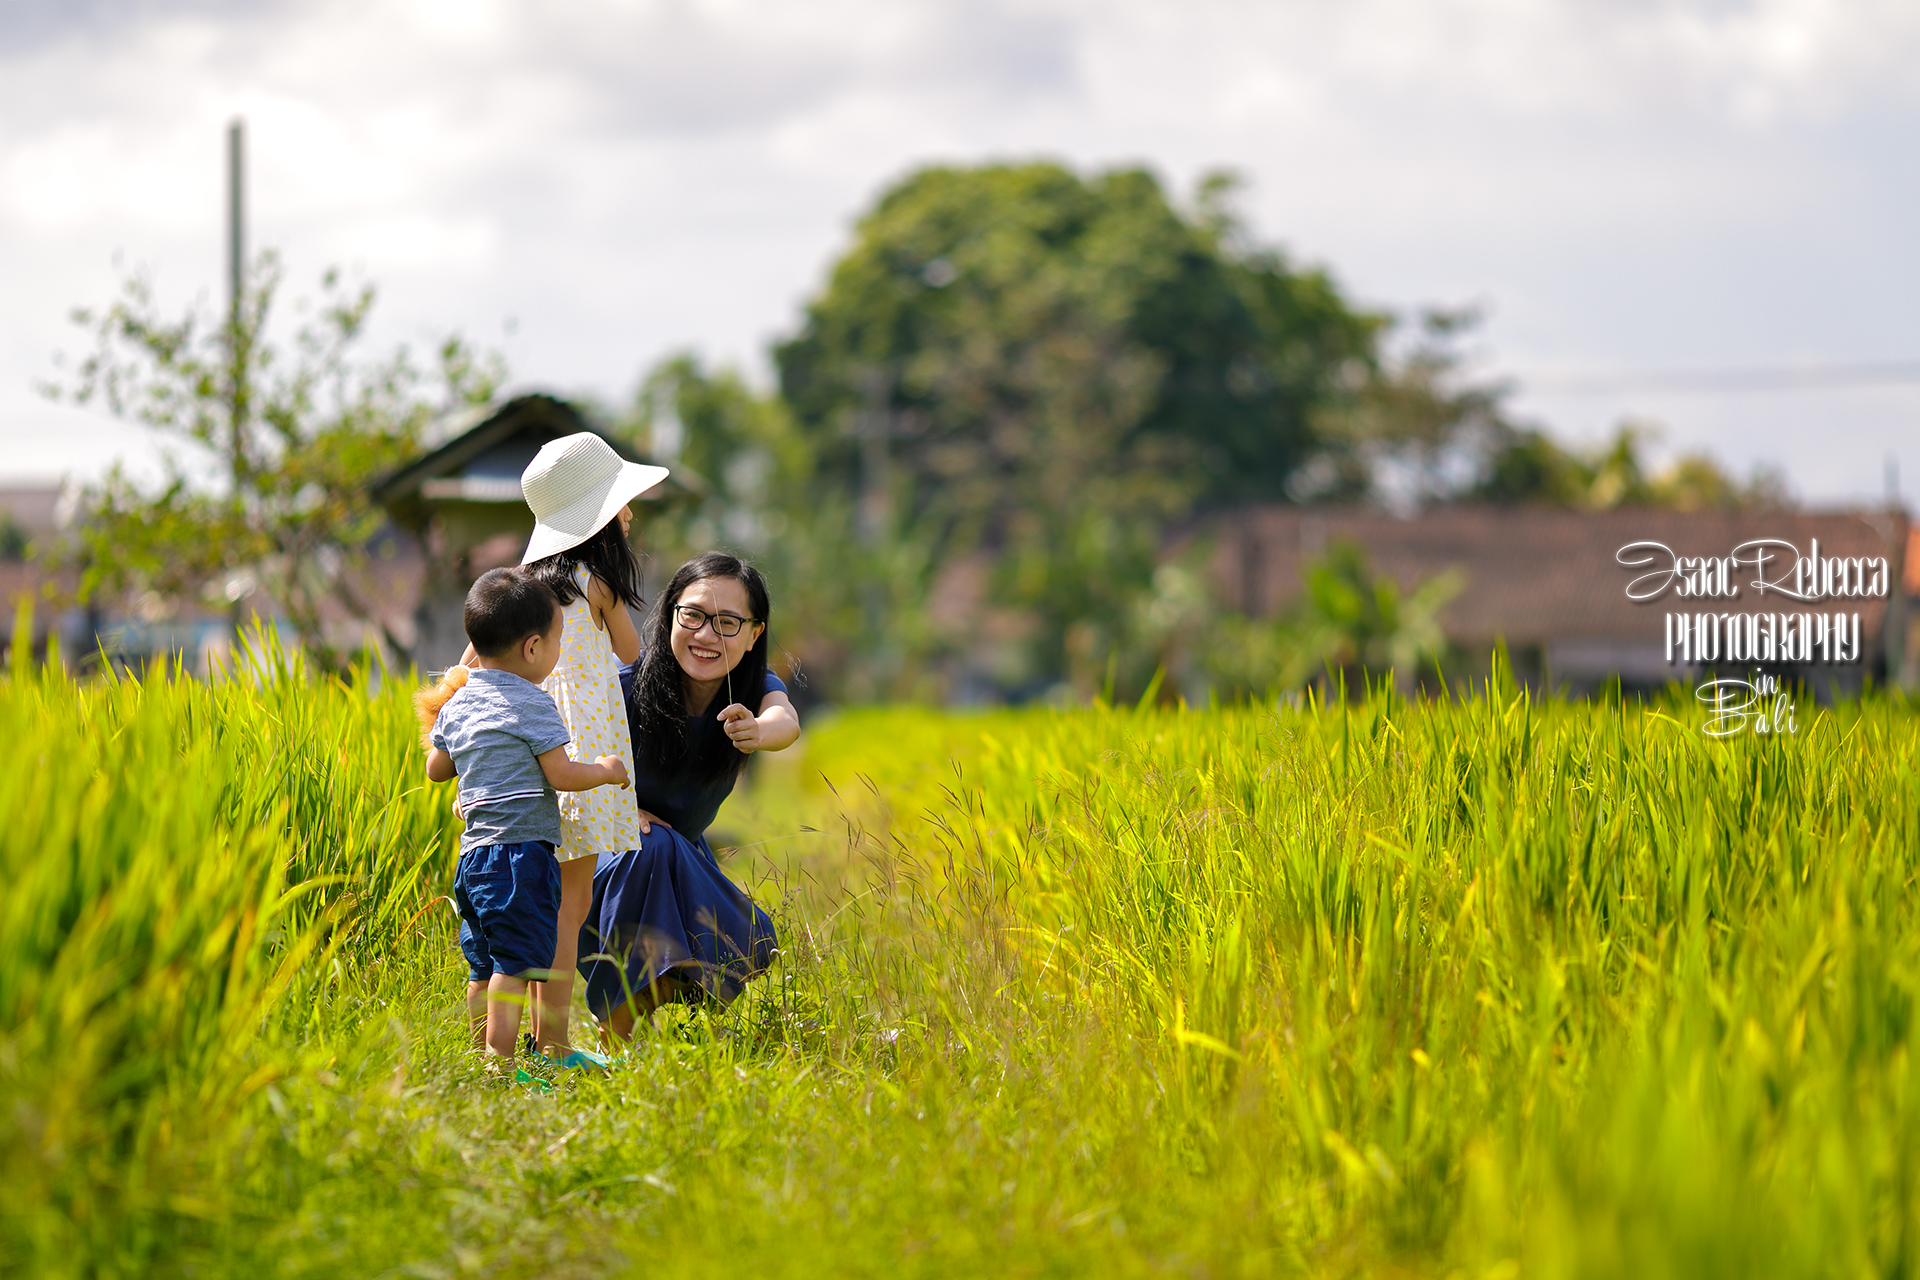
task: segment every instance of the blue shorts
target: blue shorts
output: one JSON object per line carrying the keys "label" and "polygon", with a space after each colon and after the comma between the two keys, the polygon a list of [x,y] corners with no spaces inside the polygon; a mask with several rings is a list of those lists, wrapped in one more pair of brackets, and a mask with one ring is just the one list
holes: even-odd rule
{"label": "blue shorts", "polygon": [[516,978],[532,970],[547,971],[555,958],[561,888],[558,864],[551,843],[537,841],[517,844],[476,846],[463,852],[458,861],[453,898],[463,922],[459,941],[473,982],[487,982],[495,973]]}

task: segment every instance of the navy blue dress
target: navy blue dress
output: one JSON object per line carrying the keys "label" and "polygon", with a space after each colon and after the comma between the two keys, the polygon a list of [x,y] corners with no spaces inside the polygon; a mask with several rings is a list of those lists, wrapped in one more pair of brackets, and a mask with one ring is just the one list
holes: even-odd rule
{"label": "navy blue dress", "polygon": [[[638,806],[672,826],[655,823],[635,850],[603,857],[594,877],[592,905],[580,935],[578,968],[585,981],[589,1009],[603,1020],[613,1008],[671,970],[692,995],[701,991],[724,1004],[735,998],[750,979],[768,968],[778,947],[772,920],[722,873],[704,834],[733,788],[738,774],[702,778],[684,770],[663,774],[647,769],[637,733],[633,748],[635,798]],[[725,735],[718,721],[706,712],[687,720],[690,759],[698,759],[705,737]],[[630,694],[638,662],[619,669],[623,692]],[[762,695],[787,691],[783,682],[769,670]]]}

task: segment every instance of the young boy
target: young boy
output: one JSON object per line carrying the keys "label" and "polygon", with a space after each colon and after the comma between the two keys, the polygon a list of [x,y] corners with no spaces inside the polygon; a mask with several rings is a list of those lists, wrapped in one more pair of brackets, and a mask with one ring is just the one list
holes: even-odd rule
{"label": "young boy", "polygon": [[559,655],[565,616],[550,589],[516,567],[484,573],[466,596],[464,626],[477,656],[466,684],[441,707],[431,732],[425,771],[433,783],[460,778],[459,803],[465,825],[453,896],[463,921],[460,944],[471,968],[466,998],[470,1017],[487,1053],[509,1060],[515,1052],[528,981],[543,979],[555,953],[560,897],[559,867],[553,852],[561,834],[556,792],[630,785],[625,763],[615,755],[577,763],[566,755],[569,732],[552,699],[537,686],[552,672]]}

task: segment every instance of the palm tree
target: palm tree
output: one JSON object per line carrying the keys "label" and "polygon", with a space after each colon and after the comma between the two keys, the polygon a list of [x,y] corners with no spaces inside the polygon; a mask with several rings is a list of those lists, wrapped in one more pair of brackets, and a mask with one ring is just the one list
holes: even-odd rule
{"label": "palm tree", "polygon": [[1282,666],[1280,687],[1297,688],[1317,678],[1341,674],[1350,688],[1363,687],[1365,674],[1390,674],[1401,688],[1410,688],[1419,665],[1442,654],[1448,645],[1438,615],[1465,585],[1465,574],[1456,568],[1425,580],[1404,595],[1393,577],[1373,574],[1365,551],[1355,543],[1335,542],[1304,573],[1308,599],[1295,616],[1283,624],[1291,653]]}

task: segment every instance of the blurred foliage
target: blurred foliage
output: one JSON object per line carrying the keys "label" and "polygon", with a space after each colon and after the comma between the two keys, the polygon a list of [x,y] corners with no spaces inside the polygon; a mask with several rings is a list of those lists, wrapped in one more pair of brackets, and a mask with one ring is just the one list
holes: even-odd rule
{"label": "blurred foliage", "polygon": [[[1212,589],[1208,517],[1258,502],[1362,502],[1408,511],[1447,501],[1714,509],[1785,504],[1784,484],[1764,472],[1741,484],[1700,454],[1655,472],[1644,459],[1648,429],[1629,423],[1601,450],[1570,449],[1507,415],[1505,387],[1473,377],[1464,344],[1480,320],[1475,310],[1428,309],[1409,321],[1355,306],[1326,273],[1254,241],[1234,213],[1235,178],[1214,173],[1181,203],[1138,168],[1081,175],[1053,163],[925,168],[883,192],[775,359],[777,390],[681,352],[656,364],[614,426],[635,446],[702,480],[698,501],[655,518],[645,533],[656,583],[683,558],[722,545],[755,558],[776,586],[775,659],[802,701],[1130,700],[1295,685],[1320,670],[1403,671],[1436,633],[1427,598],[1374,582],[1357,559],[1316,566],[1313,619],[1240,619]],[[504,371],[450,338],[430,376],[402,348],[383,361],[354,358],[374,295],[325,278],[325,297],[284,351],[266,339],[279,273],[270,255],[256,265],[241,308],[224,323],[161,317],[140,278],[107,311],[75,313],[98,344],[63,395],[139,419],[185,447],[150,488],[117,469],[86,495],[78,531],[49,554],[77,571],[83,598],[241,613],[258,590],[329,669],[361,642],[374,615],[365,549],[381,523],[368,482],[414,456],[437,408],[486,402]]]}
{"label": "blurred foliage", "polygon": [[[1483,467],[1482,459],[1514,434],[1502,406],[1506,388],[1469,379],[1458,343],[1481,322],[1477,310],[1429,309],[1421,313],[1405,351],[1380,351],[1346,393],[1323,401],[1313,417],[1317,452],[1287,480],[1287,495],[1297,501],[1380,501],[1411,507],[1458,498]],[[1387,348],[1399,326],[1397,321],[1381,331],[1381,348]]]}
{"label": "blurred foliage", "polygon": [[21,562],[27,558],[32,548],[32,537],[10,511],[0,511],[0,562]]}
{"label": "blurred foliage", "polygon": [[1124,169],[1084,178],[1054,164],[925,169],[883,195],[807,312],[800,334],[776,349],[781,395],[755,395],[737,377],[676,356],[650,374],[628,428],[645,447],[681,441],[679,459],[715,482],[712,498],[669,533],[691,551],[717,540],[753,552],[775,573],[805,657],[841,697],[1029,697],[1055,690],[1139,692],[1162,664],[1165,622],[1199,578],[1186,569],[1158,576],[1170,532],[1197,512],[1281,495],[1287,479],[1315,447],[1313,414],[1368,377],[1384,318],[1350,307],[1324,271],[1296,269],[1277,251],[1251,245],[1230,211],[1233,179],[1221,174],[1203,181],[1189,213],[1176,208],[1149,173]]}
{"label": "blurred foliage", "polygon": [[1482,322],[1478,310],[1424,310],[1404,347],[1394,351],[1397,322],[1382,332],[1381,351],[1351,392],[1327,399],[1313,415],[1316,451],[1288,481],[1287,495],[1297,501],[1371,502],[1409,511],[1431,504],[1461,501],[1540,505],[1589,510],[1644,506],[1686,511],[1780,509],[1793,503],[1779,471],[1760,466],[1744,482],[1729,475],[1708,454],[1684,453],[1657,471],[1646,458],[1647,447],[1661,435],[1656,424],[1624,420],[1607,443],[1593,449],[1563,447],[1542,429],[1514,422],[1505,405],[1509,387],[1472,378],[1461,344]]}
{"label": "blurred foliage", "polygon": [[[251,266],[239,304],[223,322],[192,310],[176,321],[163,316],[144,277],[126,279],[119,298],[103,310],[79,308],[72,317],[97,343],[68,384],[45,387],[48,394],[80,404],[102,402],[111,412],[151,426],[169,442],[158,485],[142,485],[119,464],[83,494],[75,534],[47,549],[47,560],[77,570],[81,600],[111,604],[135,595],[179,607],[241,613],[260,592],[324,668],[338,670],[361,643],[378,607],[366,575],[368,545],[386,518],[369,496],[370,482],[416,455],[433,414],[446,406],[486,403],[505,374],[497,357],[479,357],[456,337],[439,346],[434,375],[423,374],[406,347],[371,362],[355,358],[375,298],[371,286],[349,289],[334,270],[322,277],[322,297],[284,347],[268,331],[281,274],[276,256],[267,252]],[[390,633],[384,641],[403,656],[406,651]]]}
{"label": "blurred foliage", "polygon": [[1466,586],[1466,576],[1457,569],[1441,573],[1405,589],[1389,575],[1375,573],[1364,549],[1350,541],[1335,541],[1315,560],[1301,567],[1305,591],[1296,605],[1276,620],[1260,620],[1228,615],[1215,620],[1216,639],[1199,654],[1206,687],[1228,695],[1267,695],[1297,691],[1311,684],[1329,694],[1342,686],[1349,697],[1363,697],[1369,686],[1390,678],[1404,690],[1449,665],[1450,649],[1440,622],[1440,613]]}
{"label": "blurred foliage", "polygon": [[1793,504],[1783,476],[1776,470],[1758,467],[1744,484],[1726,474],[1710,456],[1700,453],[1683,454],[1655,473],[1643,457],[1645,446],[1658,436],[1657,427],[1630,421],[1621,424],[1608,444],[1590,451],[1565,449],[1539,430],[1510,430],[1488,454],[1479,483],[1468,494],[1474,499],[1503,503],[1523,502],[1600,511],[1617,507],[1658,507],[1683,511],[1785,509]]}
{"label": "blurred foliage", "polygon": [[1206,516],[1255,502],[1369,502],[1407,509],[1444,501],[1529,502],[1588,507],[1647,502],[1690,509],[1785,501],[1778,484],[1738,485],[1697,455],[1650,476],[1637,426],[1594,455],[1568,450],[1507,417],[1505,387],[1472,378],[1463,345],[1481,319],[1475,310],[1427,309],[1409,324],[1353,306],[1326,275],[1254,243],[1234,216],[1232,176],[1207,177],[1183,211],[1147,172],[1121,169],[1087,176],[1043,163],[921,170],[882,194],[791,339],[776,347],[777,393],[682,353],[648,374],[622,427],[636,446],[700,474],[712,487],[698,507],[662,519],[647,533],[662,568],[718,544],[755,556],[779,591],[775,640],[812,683],[799,694],[843,701],[1138,698],[1295,688],[1325,672],[1407,674],[1442,643],[1435,615],[1459,584],[1441,578],[1404,596],[1391,580],[1373,578],[1356,549],[1338,549],[1310,570],[1309,612],[1277,622],[1241,618],[1215,598]]}
{"label": "blurred foliage", "polygon": [[1465,586],[1465,575],[1455,569],[1433,576],[1404,593],[1391,576],[1374,574],[1364,550],[1354,543],[1336,542],[1302,573],[1308,590],[1300,613],[1287,622],[1295,643],[1278,681],[1283,688],[1296,688],[1322,670],[1345,672],[1358,693],[1365,683],[1351,678],[1363,672],[1379,675],[1394,672],[1403,683],[1413,678],[1423,659],[1435,659],[1448,648],[1438,614]]}
{"label": "blurred foliage", "polygon": [[1098,481],[1145,507],[1258,499],[1276,494],[1313,446],[1311,413],[1345,381],[1365,373],[1385,318],[1353,309],[1323,270],[1294,268],[1279,251],[1252,246],[1230,211],[1234,179],[1218,174],[1202,182],[1191,214],[1176,209],[1152,175],[1119,169],[1085,179],[1054,164],[924,169],[884,193],[806,314],[801,333],[775,351],[783,392],[821,453],[823,475],[852,490],[862,483],[861,441],[876,426],[888,435],[891,497],[953,538],[990,537],[1007,513],[1059,502],[1065,482]]}
{"label": "blurred foliage", "polygon": [[[637,449],[706,482],[700,501],[655,515],[645,528],[649,584],[657,590],[685,559],[723,545],[753,558],[772,584],[774,663],[802,705],[820,695],[822,673],[834,696],[870,700],[900,692],[848,674],[845,654],[863,628],[861,586],[882,591],[902,575],[888,573],[888,553],[912,552],[904,547],[863,548],[854,535],[853,499],[818,485],[816,454],[781,398],[755,389],[731,369],[710,370],[694,355],[683,353],[665,358],[646,376],[630,407],[617,418],[614,431]],[[901,635],[903,622],[919,615],[914,599],[894,600],[890,635]]]}

